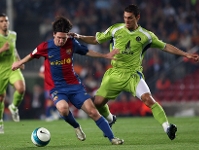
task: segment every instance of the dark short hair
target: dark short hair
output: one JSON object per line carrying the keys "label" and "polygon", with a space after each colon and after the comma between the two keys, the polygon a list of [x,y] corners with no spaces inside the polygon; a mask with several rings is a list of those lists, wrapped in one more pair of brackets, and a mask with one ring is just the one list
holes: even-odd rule
{"label": "dark short hair", "polygon": [[133,13],[135,16],[136,18],[140,13],[139,7],[133,4],[132,4],[128,6],[123,10],[126,12]]}
{"label": "dark short hair", "polygon": [[72,28],[72,24],[69,19],[66,18],[61,16],[62,17],[57,17],[55,21],[54,23],[53,21],[53,31],[54,33],[59,32],[63,32],[68,33]]}
{"label": "dark short hair", "polygon": [[0,17],[6,17],[8,16],[4,13],[0,13]]}

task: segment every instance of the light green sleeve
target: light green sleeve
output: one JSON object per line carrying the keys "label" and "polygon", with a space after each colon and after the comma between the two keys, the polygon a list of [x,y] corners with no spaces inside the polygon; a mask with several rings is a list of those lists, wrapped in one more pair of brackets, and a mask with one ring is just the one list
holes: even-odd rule
{"label": "light green sleeve", "polygon": [[113,26],[109,27],[105,32],[97,32],[96,34],[96,38],[99,44],[103,43],[111,39],[112,37],[112,32],[111,34],[112,30],[111,32],[112,27]]}
{"label": "light green sleeve", "polygon": [[96,39],[98,42],[100,44],[109,40],[113,40],[111,39],[114,38],[114,35],[116,31],[120,28],[124,26],[124,23],[119,23],[115,24],[111,26],[104,32],[97,32],[96,35]]}
{"label": "light green sleeve", "polygon": [[152,41],[151,48],[157,48],[163,50],[166,44],[166,43],[158,39],[158,38],[154,33],[150,32],[151,38],[152,36]]}

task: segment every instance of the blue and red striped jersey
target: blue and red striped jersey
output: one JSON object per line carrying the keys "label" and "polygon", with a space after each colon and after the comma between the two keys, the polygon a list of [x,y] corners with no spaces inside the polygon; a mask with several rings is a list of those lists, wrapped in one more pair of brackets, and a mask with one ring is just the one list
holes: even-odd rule
{"label": "blue and red striped jersey", "polygon": [[75,72],[73,68],[73,53],[77,53],[81,55],[86,55],[87,51],[88,53],[88,48],[85,46],[81,44],[75,39],[71,37],[69,37],[63,46],[59,47],[55,45],[53,39],[49,40],[38,45],[35,49],[30,55],[33,58],[37,58],[44,57],[45,59],[44,66],[45,64],[45,72],[44,70],[45,78],[45,85],[46,89],[51,90],[54,88],[59,87],[65,87],[69,85],[80,84],[81,84],[81,80]]}

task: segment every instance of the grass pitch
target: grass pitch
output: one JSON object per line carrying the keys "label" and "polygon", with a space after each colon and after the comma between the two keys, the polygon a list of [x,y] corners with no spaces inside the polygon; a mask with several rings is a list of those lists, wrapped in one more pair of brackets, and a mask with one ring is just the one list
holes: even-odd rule
{"label": "grass pitch", "polygon": [[[4,122],[4,129],[5,133],[0,135],[0,150],[34,150],[38,149],[55,150],[132,150],[195,150],[199,149],[199,117],[177,118],[169,117],[170,122],[176,124],[178,128],[176,140],[171,141],[163,131],[162,127],[155,121],[153,117],[140,118],[132,117],[128,118],[118,118],[116,124],[113,125],[113,131],[116,137],[124,138],[125,142],[124,145],[111,145],[107,138],[104,138],[102,133],[91,119],[86,119],[78,120],[87,136],[87,139],[84,141],[79,141],[76,137],[73,128],[71,127],[62,120],[50,122],[41,121],[37,120],[22,120],[21,122],[17,123],[10,121]],[[37,147],[32,143],[30,138],[32,131],[36,128],[41,126],[47,128],[51,133],[51,140],[49,144],[45,147]]]}

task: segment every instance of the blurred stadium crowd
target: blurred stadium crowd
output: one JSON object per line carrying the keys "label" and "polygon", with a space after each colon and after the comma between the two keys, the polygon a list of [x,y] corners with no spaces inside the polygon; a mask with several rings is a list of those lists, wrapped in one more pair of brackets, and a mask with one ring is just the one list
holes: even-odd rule
{"label": "blurred stadium crowd", "polygon": [[[123,9],[129,4],[133,3],[139,5],[141,12],[141,17],[139,23],[141,26],[155,33],[161,40],[174,45],[185,51],[198,51],[199,43],[199,0],[124,0],[82,0],[84,1],[76,0],[14,0],[13,3],[14,29],[18,34],[17,48],[22,58],[34,49],[37,44],[52,37],[51,24],[56,16],[62,15],[68,18],[72,21],[73,25],[72,31],[80,34],[89,35],[94,35],[96,31],[104,31],[111,25],[119,22],[123,22]],[[153,92],[157,91],[156,83],[160,76],[163,76],[167,78],[172,82],[180,78],[182,78],[187,74],[192,73],[197,69],[198,65],[193,63],[169,54],[161,52],[156,49],[149,49],[146,55],[143,63],[145,78]],[[82,79],[89,93],[92,95],[99,86],[104,73],[108,67],[111,67],[109,61],[105,60],[88,58],[75,56],[75,69]],[[42,64],[42,61],[34,61],[33,64],[27,64],[25,72],[39,72],[39,69]],[[101,45],[88,45],[90,49],[105,53],[109,52],[109,42]],[[118,97],[118,101],[134,101],[135,99],[127,93],[122,93],[120,97]],[[6,0],[1,0],[0,10],[6,13]],[[131,111],[127,114],[133,115]],[[140,112],[135,112],[139,115]]]}

